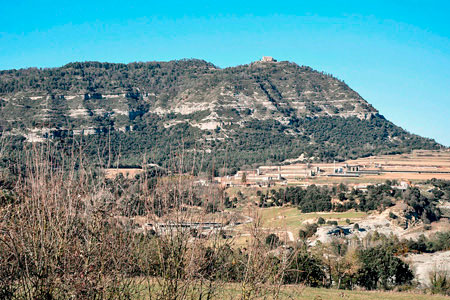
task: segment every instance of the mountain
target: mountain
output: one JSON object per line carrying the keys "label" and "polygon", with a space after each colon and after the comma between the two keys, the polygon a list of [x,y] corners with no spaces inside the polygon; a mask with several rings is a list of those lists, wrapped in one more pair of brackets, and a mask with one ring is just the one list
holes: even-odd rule
{"label": "mountain", "polygon": [[71,63],[59,68],[41,69],[36,68],[0,71],[0,126],[3,132],[20,139],[21,143],[42,141],[49,138],[56,142],[83,139],[88,152],[92,153],[101,148],[104,164],[139,165],[144,161],[162,163],[182,150],[188,156],[201,155],[202,168],[214,169],[214,164],[226,167],[226,173],[248,165],[279,162],[301,156],[317,160],[340,160],[383,153],[404,152],[414,149],[434,149],[442,147],[434,141],[411,134],[390,122],[345,83],[330,75],[290,62],[260,61],[245,65],[222,69],[202,60],[190,60],[121,64],[93,62]]}

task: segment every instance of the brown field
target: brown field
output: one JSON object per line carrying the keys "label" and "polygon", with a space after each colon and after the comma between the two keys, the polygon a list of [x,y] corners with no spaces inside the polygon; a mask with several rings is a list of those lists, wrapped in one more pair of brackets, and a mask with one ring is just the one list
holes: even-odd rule
{"label": "brown field", "polygon": [[417,168],[420,167],[432,167],[438,170],[439,169],[443,170],[445,169],[450,171],[450,151],[443,151],[421,150],[416,150],[411,153],[407,154],[387,155],[378,156],[374,156],[348,161],[349,164],[372,164],[376,163],[384,165],[401,166],[409,166]]}
{"label": "brown field", "polygon": [[374,180],[383,180],[381,181],[390,180],[399,180],[420,181],[429,180],[434,178],[439,179],[446,180],[450,180],[450,173],[448,174],[436,174],[416,173],[383,173],[383,174],[371,176],[367,176],[363,177],[366,181],[369,180],[369,181]]}

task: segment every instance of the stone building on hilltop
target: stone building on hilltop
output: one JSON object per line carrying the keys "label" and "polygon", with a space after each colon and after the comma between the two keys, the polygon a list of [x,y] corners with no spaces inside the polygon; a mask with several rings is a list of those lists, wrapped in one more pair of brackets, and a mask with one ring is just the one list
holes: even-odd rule
{"label": "stone building on hilltop", "polygon": [[269,56],[263,56],[261,60],[261,62],[276,62],[276,61],[273,57]]}

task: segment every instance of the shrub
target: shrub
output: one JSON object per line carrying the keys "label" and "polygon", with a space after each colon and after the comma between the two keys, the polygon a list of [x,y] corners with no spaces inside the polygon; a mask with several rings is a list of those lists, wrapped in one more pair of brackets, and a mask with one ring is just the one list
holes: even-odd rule
{"label": "shrub", "polygon": [[303,240],[307,238],[307,232],[305,230],[301,229],[300,229],[298,234],[299,238]]}
{"label": "shrub", "polygon": [[306,235],[308,238],[313,236],[317,231],[318,225],[316,224],[307,224],[305,227]]}
{"label": "shrub", "polygon": [[393,219],[397,219],[398,218],[397,215],[396,216],[393,212],[389,212],[389,218]]}
{"label": "shrub", "polygon": [[270,246],[272,248],[276,248],[280,244],[280,240],[278,236],[276,234],[272,233],[267,236],[265,241],[266,245]]}
{"label": "shrub", "polygon": [[450,295],[450,277],[446,271],[433,271],[429,274],[430,284],[430,290],[432,294],[439,294]]}

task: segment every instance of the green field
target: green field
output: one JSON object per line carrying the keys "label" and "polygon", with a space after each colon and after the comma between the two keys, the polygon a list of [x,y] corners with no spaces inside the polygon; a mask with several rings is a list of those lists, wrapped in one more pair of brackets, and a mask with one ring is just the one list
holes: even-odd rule
{"label": "green field", "polygon": [[262,221],[262,226],[266,228],[274,228],[290,230],[295,230],[300,228],[305,220],[314,219],[321,217],[327,220],[337,220],[339,224],[345,224],[345,220],[349,219],[352,221],[356,221],[367,216],[367,213],[361,212],[350,211],[339,213],[335,212],[331,213],[322,212],[312,213],[301,213],[301,211],[294,207],[274,207],[261,209],[259,211]]}
{"label": "green field", "polygon": [[[303,213],[295,207],[284,206],[286,207],[257,208],[251,209],[244,209],[241,213],[252,217],[261,218],[261,227],[268,232],[290,231],[295,239],[297,236],[298,230],[304,226],[304,221],[311,219],[315,220],[320,217],[324,218],[326,220],[337,220],[339,225],[345,225],[348,218],[353,224],[366,217],[368,214],[364,212],[346,211],[348,212],[329,212]],[[236,247],[245,246],[249,240],[249,227],[247,223],[234,228],[239,234],[234,237],[233,244]]]}

